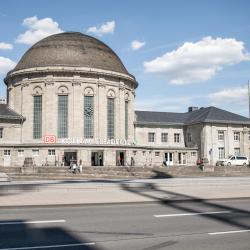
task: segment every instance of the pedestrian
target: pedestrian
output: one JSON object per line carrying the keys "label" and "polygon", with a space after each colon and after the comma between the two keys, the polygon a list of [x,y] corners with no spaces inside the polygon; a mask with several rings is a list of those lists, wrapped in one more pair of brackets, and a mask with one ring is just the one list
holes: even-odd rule
{"label": "pedestrian", "polygon": [[76,174],[76,167],[77,169],[76,163],[73,163],[73,165],[72,169],[74,174]]}
{"label": "pedestrian", "polygon": [[78,170],[81,175],[83,168],[82,164],[82,160],[80,160],[79,163]]}

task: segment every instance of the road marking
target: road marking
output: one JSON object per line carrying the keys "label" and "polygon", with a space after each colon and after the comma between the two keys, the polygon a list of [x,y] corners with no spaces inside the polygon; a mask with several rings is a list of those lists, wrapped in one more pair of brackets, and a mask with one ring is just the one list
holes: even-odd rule
{"label": "road marking", "polygon": [[228,234],[239,233],[246,232],[250,232],[250,230],[238,230],[236,231],[231,231],[217,232],[207,233],[210,235],[215,235]]}
{"label": "road marking", "polygon": [[0,222],[0,225],[11,225],[26,224],[36,224],[51,223],[64,223],[67,221],[65,220],[48,220],[44,221],[18,221],[4,222]]}
{"label": "road marking", "polygon": [[172,217],[187,216],[201,215],[214,214],[218,214],[233,213],[230,211],[218,211],[216,212],[209,212],[193,213],[189,213],[173,214],[158,215],[154,215],[154,217],[158,218],[167,217]]}
{"label": "road marking", "polygon": [[41,246],[27,247],[11,248],[1,248],[0,250],[17,250],[34,249],[40,249],[55,248],[66,247],[83,246],[87,246],[94,245],[97,243],[91,242],[89,243],[80,243],[72,244],[56,245]]}

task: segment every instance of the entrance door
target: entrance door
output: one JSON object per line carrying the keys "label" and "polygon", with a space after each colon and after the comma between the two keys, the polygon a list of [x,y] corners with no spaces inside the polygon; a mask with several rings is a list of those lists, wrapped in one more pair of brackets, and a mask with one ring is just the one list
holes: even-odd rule
{"label": "entrance door", "polygon": [[186,163],[186,153],[178,153],[178,164],[185,165]]}
{"label": "entrance door", "polygon": [[64,159],[64,164],[65,166],[69,166],[74,163],[77,163],[77,152],[75,151],[71,151],[67,152],[64,152],[64,157],[63,161]]}
{"label": "entrance door", "polygon": [[103,158],[103,151],[93,151],[95,152],[91,152],[91,165],[94,166],[103,166],[104,159]]}
{"label": "entrance door", "polygon": [[173,153],[171,152],[166,152],[165,155],[165,162],[167,166],[169,166],[173,165]]}
{"label": "entrance door", "polygon": [[116,162],[116,165],[119,166],[125,166],[125,161],[126,163],[125,159],[126,161],[125,156],[126,156],[125,151],[116,151],[116,160],[117,158]]}

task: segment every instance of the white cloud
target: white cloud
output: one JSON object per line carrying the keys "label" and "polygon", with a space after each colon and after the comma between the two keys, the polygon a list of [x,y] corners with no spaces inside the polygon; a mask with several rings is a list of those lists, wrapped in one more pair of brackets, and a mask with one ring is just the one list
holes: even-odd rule
{"label": "white cloud", "polygon": [[109,21],[103,24],[98,28],[95,26],[88,28],[87,32],[90,33],[97,34],[95,35],[101,36],[105,34],[112,34],[114,33],[115,25],[115,21]]}
{"label": "white cloud", "polygon": [[53,34],[64,32],[59,27],[58,23],[56,22],[51,18],[46,17],[48,18],[39,19],[35,16],[24,19],[23,24],[28,30],[17,37],[16,42],[19,43],[29,44],[30,45],[42,39]]}
{"label": "white cloud", "polygon": [[246,104],[248,100],[248,91],[247,87],[232,87],[234,88],[229,88],[221,90],[220,91],[209,94],[208,96],[212,102],[212,105],[231,104]]}
{"label": "white cloud", "polygon": [[0,42],[0,50],[9,50],[13,49],[13,45],[8,43]]}
{"label": "white cloud", "polygon": [[141,42],[137,40],[135,40],[131,42],[131,46],[132,50],[138,50],[142,48],[144,46],[145,46],[146,43],[145,42]]}
{"label": "white cloud", "polygon": [[1,74],[4,75],[10,70],[14,68],[16,64],[15,62],[8,58],[2,57],[0,55],[0,76]]}
{"label": "white cloud", "polygon": [[206,37],[195,43],[187,42],[177,49],[167,53],[150,61],[144,62],[145,71],[149,73],[155,73],[165,75],[170,83],[179,85],[205,81],[211,78],[226,65],[231,65],[239,63],[243,61],[250,60],[250,56],[244,47],[244,43],[233,38],[218,38],[214,39],[211,37]]}

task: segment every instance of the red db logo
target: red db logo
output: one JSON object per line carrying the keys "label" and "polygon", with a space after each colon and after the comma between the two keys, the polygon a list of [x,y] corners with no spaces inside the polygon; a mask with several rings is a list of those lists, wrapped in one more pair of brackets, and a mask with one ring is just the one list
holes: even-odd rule
{"label": "red db logo", "polygon": [[47,144],[52,144],[56,143],[56,136],[54,135],[45,135],[44,138],[44,143]]}

